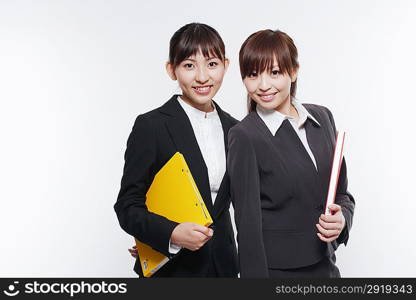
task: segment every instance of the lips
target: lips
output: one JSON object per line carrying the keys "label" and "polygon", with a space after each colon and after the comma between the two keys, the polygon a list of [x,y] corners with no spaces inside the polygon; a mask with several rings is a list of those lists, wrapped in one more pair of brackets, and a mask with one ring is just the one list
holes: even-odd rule
{"label": "lips", "polygon": [[198,86],[192,87],[197,94],[202,95],[206,95],[210,93],[212,88],[212,85],[207,85],[205,86]]}
{"label": "lips", "polygon": [[262,94],[258,94],[258,95],[262,101],[269,102],[273,100],[275,95],[278,93],[276,92],[272,93]]}

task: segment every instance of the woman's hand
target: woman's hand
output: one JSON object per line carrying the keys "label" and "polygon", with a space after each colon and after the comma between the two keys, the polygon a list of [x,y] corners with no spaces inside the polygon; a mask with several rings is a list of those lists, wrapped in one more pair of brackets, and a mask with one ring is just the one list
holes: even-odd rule
{"label": "woman's hand", "polygon": [[138,254],[136,245],[135,244],[132,248],[128,249],[128,250],[133,258],[137,258]]}
{"label": "woman's hand", "polygon": [[199,250],[213,235],[213,230],[207,227],[195,223],[191,223],[185,222],[187,223],[182,223],[176,226],[172,233],[171,238],[171,243],[193,251]]}
{"label": "woman's hand", "polygon": [[320,239],[324,242],[331,242],[337,239],[345,226],[345,219],[342,213],[341,207],[337,204],[333,204],[329,206],[330,212],[331,210],[331,215],[327,215],[321,214],[319,218],[319,223],[316,225],[319,232],[317,234]]}

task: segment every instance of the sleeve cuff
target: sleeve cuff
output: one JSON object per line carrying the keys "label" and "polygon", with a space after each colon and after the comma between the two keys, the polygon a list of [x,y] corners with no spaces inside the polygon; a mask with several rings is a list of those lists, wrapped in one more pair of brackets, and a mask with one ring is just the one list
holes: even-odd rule
{"label": "sleeve cuff", "polygon": [[170,254],[176,254],[183,248],[178,245],[171,243],[171,240],[169,240],[169,250],[168,250]]}

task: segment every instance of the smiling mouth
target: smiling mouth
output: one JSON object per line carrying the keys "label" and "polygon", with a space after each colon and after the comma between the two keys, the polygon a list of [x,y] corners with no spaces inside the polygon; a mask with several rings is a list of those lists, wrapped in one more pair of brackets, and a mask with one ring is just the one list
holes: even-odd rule
{"label": "smiling mouth", "polygon": [[258,94],[258,95],[262,101],[269,101],[273,100],[274,96],[278,93],[276,92],[272,93],[264,94]]}
{"label": "smiling mouth", "polygon": [[196,92],[197,93],[201,95],[206,95],[210,93],[211,89],[214,86],[210,85],[205,85],[207,86],[200,86],[192,87]]}

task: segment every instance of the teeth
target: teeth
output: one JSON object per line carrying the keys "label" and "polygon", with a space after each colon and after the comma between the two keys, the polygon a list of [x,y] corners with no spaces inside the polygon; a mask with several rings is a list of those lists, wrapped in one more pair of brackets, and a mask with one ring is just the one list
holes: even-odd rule
{"label": "teeth", "polygon": [[265,101],[273,99],[273,95],[274,96],[272,93],[271,95],[267,95],[261,96],[262,101],[263,100],[267,100]]}
{"label": "teeth", "polygon": [[195,89],[200,92],[206,92],[211,88],[208,86],[206,87],[196,87]]}

